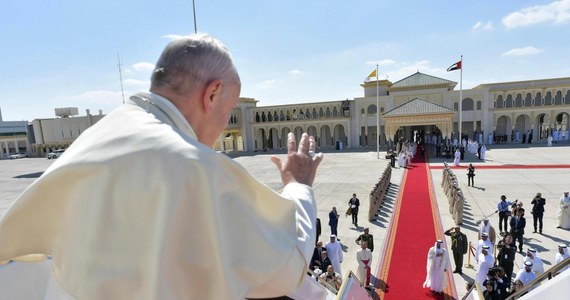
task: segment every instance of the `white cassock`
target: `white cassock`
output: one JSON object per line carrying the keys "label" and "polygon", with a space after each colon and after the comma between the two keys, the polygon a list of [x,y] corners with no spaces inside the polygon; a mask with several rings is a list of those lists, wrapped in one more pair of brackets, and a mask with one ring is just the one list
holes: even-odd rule
{"label": "white cassock", "polygon": [[[437,245],[435,245],[429,249],[427,259],[427,267],[426,265],[427,274],[426,279],[423,285],[424,289],[426,287],[433,291],[438,292],[442,292],[445,287],[447,283],[445,275],[445,271],[447,268],[449,260],[447,250],[443,248],[437,249]],[[440,256],[436,256],[436,254],[443,254]]]}
{"label": "white cassock", "polygon": [[[565,259],[569,257],[570,255],[568,251],[568,248],[564,248],[564,254],[559,254],[561,253],[557,252],[555,258],[555,263],[557,264],[561,262]],[[570,268],[570,266],[567,266],[563,268],[558,272],[562,272]]]}
{"label": "white cassock", "polygon": [[454,154],[454,164],[455,166],[459,166],[460,164],[460,160],[461,154],[459,149],[457,149]]}
{"label": "white cassock", "polygon": [[481,159],[484,160],[485,160],[486,148],[485,144],[484,146],[483,144],[481,147]]}
{"label": "white cassock", "polygon": [[519,280],[524,284],[525,288],[528,284],[529,283],[537,277],[532,270],[528,272],[526,272],[526,270],[524,266],[517,272],[517,274],[514,281]]}
{"label": "white cassock", "polygon": [[402,168],[405,168],[406,166],[406,161],[405,157],[404,152],[400,152],[398,155],[398,166]]}
{"label": "white cassock", "polygon": [[331,260],[331,264],[332,264],[336,273],[340,274],[341,278],[342,278],[341,264],[343,260],[343,255],[341,246],[340,242],[336,241],[332,244],[329,240],[325,245],[329,259]]}
{"label": "white cassock", "polygon": [[[363,249],[362,248],[357,251],[356,256],[358,264],[357,272],[358,274],[357,275],[362,284],[366,284],[367,274],[367,268],[370,269],[372,265],[372,253],[369,248]],[[367,260],[367,263],[363,262]]]}
{"label": "white cassock", "polygon": [[558,220],[558,226],[565,229],[570,229],[570,196],[564,196],[564,193],[563,195],[560,199],[559,205]]}
{"label": "white cassock", "polygon": [[[0,261],[31,253],[50,254],[53,262],[52,277],[57,287],[55,294],[68,294],[80,299],[234,299],[275,297],[293,292],[301,286],[314,248],[315,234],[316,205],[311,187],[296,183],[286,185],[281,195],[253,177],[239,164],[198,141],[195,133],[182,114],[170,101],[153,94],[141,93],[134,96],[80,135],[61,157],[24,191],[0,222]],[[58,295],[51,294],[46,299],[59,299]]]}
{"label": "white cassock", "polygon": [[489,246],[489,253],[492,253],[493,245],[490,240],[488,237],[487,240],[478,240],[477,246],[476,249],[475,257],[478,262],[482,249],[482,247],[485,245]]}
{"label": "white cassock", "polygon": [[551,134],[547,139],[547,146],[552,146],[552,144],[553,138]]}
{"label": "white cassock", "polygon": [[554,130],[552,134],[553,138],[553,142],[554,140],[555,142],[559,140],[558,139],[559,135],[557,130]]}
{"label": "white cassock", "polygon": [[530,258],[529,256],[525,256],[523,259],[523,264],[522,264],[524,267],[524,262],[529,261],[531,261],[533,264],[532,269],[531,269],[537,276],[542,274],[543,272],[544,274],[544,264],[543,262],[537,254],[534,254],[534,258]]}
{"label": "white cassock", "polygon": [[483,285],[484,282],[487,278],[487,274],[490,268],[492,268],[494,264],[494,260],[493,256],[489,253],[485,256],[482,252],[478,258],[478,265],[477,270],[476,277],[475,281],[481,285]]}

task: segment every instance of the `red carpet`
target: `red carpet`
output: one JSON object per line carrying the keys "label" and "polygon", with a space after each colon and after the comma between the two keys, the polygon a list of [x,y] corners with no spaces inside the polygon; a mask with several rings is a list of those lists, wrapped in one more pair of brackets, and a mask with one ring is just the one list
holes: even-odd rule
{"label": "red carpet", "polygon": [[379,279],[377,292],[381,299],[453,299],[456,294],[452,277],[448,271],[447,277],[448,283],[442,295],[432,295],[428,288],[422,288],[426,277],[426,270],[427,252],[435,243],[437,239],[445,240],[442,230],[440,219],[432,189],[432,183],[427,164],[421,159],[414,159],[413,166],[408,168],[404,175],[399,195],[389,229],[387,239],[384,245],[384,255],[375,276]]}
{"label": "red carpet", "polygon": [[[475,169],[566,169],[570,168],[570,165],[517,165],[513,164],[497,165],[485,165],[475,164]],[[468,163],[463,162],[460,166],[454,166],[450,164],[451,169],[467,169]],[[443,163],[442,165],[433,165],[429,167],[432,169],[444,169]]]}

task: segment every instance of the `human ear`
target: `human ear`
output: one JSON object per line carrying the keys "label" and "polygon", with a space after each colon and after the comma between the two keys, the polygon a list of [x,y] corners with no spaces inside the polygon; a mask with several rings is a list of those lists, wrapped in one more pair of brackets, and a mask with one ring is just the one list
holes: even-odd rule
{"label": "human ear", "polygon": [[204,107],[204,111],[207,112],[214,110],[215,106],[219,100],[221,100],[223,92],[223,86],[221,80],[214,80],[207,84],[202,100],[202,103]]}

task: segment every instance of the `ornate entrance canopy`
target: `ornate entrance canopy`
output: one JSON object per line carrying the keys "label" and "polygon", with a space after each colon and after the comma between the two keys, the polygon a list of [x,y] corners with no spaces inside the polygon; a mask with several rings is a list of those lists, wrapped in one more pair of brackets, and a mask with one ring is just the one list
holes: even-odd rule
{"label": "ornate entrance canopy", "polygon": [[415,98],[383,114],[385,125],[386,136],[388,140],[393,141],[393,137],[400,127],[407,126],[436,125],[440,130],[443,137],[450,137],[452,130],[453,119],[455,112],[454,110],[445,106],[427,101],[420,98]]}

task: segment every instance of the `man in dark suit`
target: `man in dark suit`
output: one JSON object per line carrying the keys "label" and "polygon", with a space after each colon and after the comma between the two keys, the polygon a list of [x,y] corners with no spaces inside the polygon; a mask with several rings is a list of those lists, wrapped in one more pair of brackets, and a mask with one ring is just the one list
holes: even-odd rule
{"label": "man in dark suit", "polygon": [[318,242],[320,238],[321,232],[321,222],[319,218],[316,218],[316,242]]}
{"label": "man in dark suit", "polygon": [[516,248],[516,243],[518,242],[519,253],[520,251],[522,254],[524,229],[526,225],[526,221],[523,215],[524,215],[524,210],[525,209],[521,208],[516,210],[516,216],[512,217],[510,221],[511,233],[513,237],[514,242],[513,244]]}
{"label": "man in dark suit", "polygon": [[322,241],[318,241],[316,244],[311,260],[310,267],[310,269],[314,270],[316,266],[317,267],[322,270],[326,270],[327,269],[322,267],[323,261],[323,259],[322,252],[326,252],[326,250],[323,246],[323,245]]}
{"label": "man in dark suit", "polygon": [[358,222],[358,209],[359,211],[360,202],[355,193],[354,193],[352,198],[349,199],[348,204],[350,207],[351,211],[352,221],[353,225],[358,226],[357,224]]}
{"label": "man in dark suit", "polygon": [[451,237],[451,249],[453,254],[455,265],[455,269],[452,273],[458,273],[462,275],[463,257],[468,251],[468,243],[466,235],[460,231],[460,226],[456,226],[449,229],[443,233]]}
{"label": "man in dark suit", "polygon": [[328,223],[331,229],[331,234],[336,235],[337,235],[337,230],[339,215],[337,212],[336,207],[332,207],[332,209],[329,213],[329,223]]}
{"label": "man in dark suit", "polygon": [[537,222],[538,220],[538,225],[539,233],[542,234],[543,224],[543,218],[545,202],[546,201],[543,197],[542,199],[541,193],[537,193],[533,200],[531,202],[532,206],[533,205],[532,209],[533,221],[534,229],[533,233],[537,233]]}
{"label": "man in dark suit", "polygon": [[328,256],[328,255],[327,251],[323,251],[322,254],[322,262],[321,266],[322,266],[324,270],[327,270],[328,266],[333,264]]}

